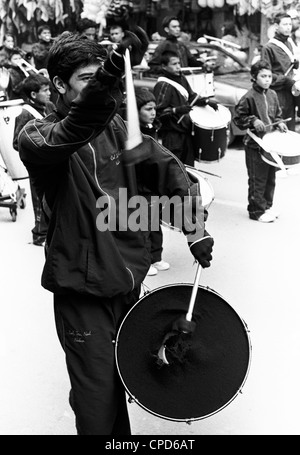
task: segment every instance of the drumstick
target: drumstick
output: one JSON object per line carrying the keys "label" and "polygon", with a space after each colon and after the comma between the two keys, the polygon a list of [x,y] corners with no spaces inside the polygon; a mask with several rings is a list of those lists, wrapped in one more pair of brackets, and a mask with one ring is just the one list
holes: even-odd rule
{"label": "drumstick", "polygon": [[[168,333],[165,337],[163,342],[157,354],[157,359],[158,357],[160,363],[167,365],[170,365],[166,355],[166,347],[167,349],[166,341],[174,336],[180,340],[180,334],[185,334],[185,336],[193,332],[194,330],[195,324],[192,320],[192,315],[198,290],[201,274],[202,268],[200,264],[198,263],[197,269],[192,291],[188,309],[184,321],[181,317],[173,326],[174,328],[177,324],[176,332],[172,331]],[[183,339],[181,342],[184,344],[185,340]]]}
{"label": "drumstick", "polygon": [[191,321],[192,319],[192,315],[194,307],[196,297],[198,289],[202,269],[200,264],[198,263],[196,274],[193,286],[191,297],[190,299],[188,311],[186,315],[186,319],[187,321]]}
{"label": "drumstick", "polygon": [[291,116],[290,118],[280,120],[273,123],[272,123],[265,125],[267,127],[274,126],[282,122],[288,122],[292,120]]}
{"label": "drumstick", "polygon": [[[197,94],[197,95],[191,103],[190,106],[191,107],[193,106],[200,96],[200,94]],[[177,122],[178,125],[182,120],[186,114],[183,114]]]}

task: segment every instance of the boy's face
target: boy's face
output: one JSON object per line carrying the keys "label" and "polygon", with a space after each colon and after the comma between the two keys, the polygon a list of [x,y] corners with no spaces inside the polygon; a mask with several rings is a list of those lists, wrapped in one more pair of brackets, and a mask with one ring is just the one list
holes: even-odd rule
{"label": "boy's face", "polygon": [[50,101],[50,97],[51,93],[49,85],[42,85],[42,86],[38,92],[34,92],[33,91],[32,96],[34,100],[43,105],[47,105],[45,104]]}
{"label": "boy's face", "polygon": [[51,36],[51,34],[49,30],[43,30],[39,35],[39,39],[46,42],[50,42]]}
{"label": "boy's face", "polygon": [[69,83],[64,82],[56,76],[54,77],[53,82],[57,90],[62,97],[66,105],[70,106],[73,100],[79,95],[82,90],[88,83],[91,78],[100,66],[100,61],[99,64],[91,64],[87,66],[79,68],[75,70],[68,82]]}
{"label": "boy's face", "polygon": [[142,125],[153,124],[154,121],[156,116],[156,103],[153,101],[151,101],[141,107],[139,111],[139,118],[140,122]]}
{"label": "boy's face", "polygon": [[22,58],[20,54],[13,54],[10,59],[11,66],[16,67],[18,67],[21,62]]}
{"label": "boy's face", "polygon": [[181,33],[181,28],[180,24],[178,20],[172,20],[169,24],[169,26],[164,28],[166,29],[165,30],[169,35],[174,36],[177,38],[180,37]]}
{"label": "boy's face", "polygon": [[171,57],[169,60],[168,64],[163,66],[165,70],[171,73],[176,75],[180,75],[181,71],[180,59],[177,57]]}
{"label": "boy's face", "polygon": [[283,18],[277,26],[277,31],[281,34],[285,36],[290,36],[292,31],[292,19],[290,18]]}
{"label": "boy's face", "polygon": [[4,44],[6,48],[13,49],[14,45],[14,41],[13,37],[9,36],[7,36],[3,44]]}
{"label": "boy's face", "polygon": [[96,28],[92,27],[91,27],[87,29],[86,29],[83,34],[85,36],[89,39],[91,40],[95,40],[96,38]]}
{"label": "boy's face", "polygon": [[120,43],[123,37],[124,37],[124,33],[122,29],[118,27],[110,30],[110,37],[112,42],[116,43]]}
{"label": "boy's face", "polygon": [[271,70],[267,69],[263,69],[258,72],[256,80],[257,85],[264,89],[268,89],[270,86],[272,82],[272,74]]}

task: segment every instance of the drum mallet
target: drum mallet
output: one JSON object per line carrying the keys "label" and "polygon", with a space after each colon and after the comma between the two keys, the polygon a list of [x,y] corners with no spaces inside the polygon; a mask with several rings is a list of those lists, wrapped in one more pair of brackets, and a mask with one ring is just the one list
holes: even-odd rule
{"label": "drum mallet", "polygon": [[[188,335],[192,333],[195,329],[196,324],[192,321],[192,317],[200,280],[202,268],[198,262],[196,274],[189,304],[188,310],[185,317],[181,317],[172,324],[172,330],[164,338],[162,345],[159,350],[157,356],[161,364],[170,365],[166,355],[166,349],[172,349],[172,355],[176,354],[176,348],[178,351],[178,355],[180,356],[184,350],[184,344],[187,344],[188,348],[187,338],[180,338],[180,335]],[[173,338],[172,342],[172,346],[167,346],[167,340],[171,340],[169,339]]]}
{"label": "drum mallet", "polygon": [[[190,104],[190,107],[192,107],[196,102],[199,98],[200,96],[200,94],[197,94],[197,95],[194,99]],[[178,125],[182,120],[186,114],[183,114],[179,119],[177,122]]]}

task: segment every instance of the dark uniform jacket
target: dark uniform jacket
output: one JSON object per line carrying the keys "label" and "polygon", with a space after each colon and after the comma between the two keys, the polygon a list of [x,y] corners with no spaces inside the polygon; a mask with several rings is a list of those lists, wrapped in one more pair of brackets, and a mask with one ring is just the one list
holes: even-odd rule
{"label": "dark uniform jacket", "polygon": [[[287,123],[288,128],[295,131],[295,108],[297,101],[299,104],[299,98],[292,95],[291,89],[295,82],[293,79],[293,74],[292,69],[286,74],[292,64],[291,59],[285,51],[270,40],[261,50],[261,58],[269,62],[272,68],[272,83],[270,88],[276,91],[282,110],[284,119],[285,118],[293,117],[291,121]],[[292,48],[286,37],[278,33],[273,37],[285,44],[290,50],[292,52]]]}
{"label": "dark uniform jacket", "polygon": [[[125,207],[119,189],[127,189],[130,183],[124,162],[129,163],[139,161],[138,178],[157,195],[188,197],[184,203],[196,203],[194,195],[199,194],[199,185],[192,184],[183,166],[173,155],[150,136],[143,136],[143,143],[133,150],[124,151],[127,132],[126,124],[117,112],[123,96],[118,79],[103,74],[99,69],[82,92],[74,101],[70,109],[58,101],[57,111],[41,120],[33,120],[26,124],[19,136],[19,152],[35,186],[49,220],[46,244],[46,261],[42,276],[42,286],[55,293],[75,292],[105,297],[126,294],[139,286],[145,277],[151,262],[142,231],[135,231],[127,227],[130,210],[124,212]],[[200,214],[195,222],[193,241],[204,237],[204,212],[201,207]],[[116,228],[103,229],[103,220],[110,216],[113,223],[116,214]]]}
{"label": "dark uniform jacket", "polygon": [[[240,100],[234,111],[233,118],[234,123],[241,129],[244,130],[249,128],[255,134],[260,137],[263,135],[256,132],[253,126],[254,122],[258,119],[264,122],[266,126],[266,132],[274,131],[274,127],[269,127],[266,125],[282,120],[282,112],[276,92],[272,89],[264,90],[254,82],[252,87]],[[251,148],[259,149],[259,145],[247,134],[243,138],[244,144],[253,147]]]}
{"label": "dark uniform jacket", "polygon": [[181,67],[199,67],[203,64],[197,60],[192,54],[188,48],[184,43],[173,36],[169,36],[159,44],[155,50],[153,56],[148,63],[148,64],[152,73],[157,73],[160,71],[161,63],[160,59],[163,52],[167,51],[171,51],[175,52],[179,55]]}

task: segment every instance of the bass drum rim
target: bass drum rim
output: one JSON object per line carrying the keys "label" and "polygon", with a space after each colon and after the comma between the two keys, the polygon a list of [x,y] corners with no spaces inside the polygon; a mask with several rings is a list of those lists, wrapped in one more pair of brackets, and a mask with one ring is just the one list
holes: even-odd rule
{"label": "bass drum rim", "polygon": [[227,303],[220,294],[210,288],[199,285],[197,288],[212,294],[225,302],[226,304],[235,315],[243,327],[248,349],[248,358],[247,367],[245,371],[243,379],[239,386],[229,399],[225,403],[214,410],[203,415],[199,416],[183,417],[184,418],[171,416],[152,409],[143,403],[137,396],[132,393],[123,376],[120,365],[119,352],[120,336],[124,327],[124,326],[135,310],[141,303],[157,292],[167,289],[179,287],[186,287],[191,291],[194,285],[190,283],[176,283],[159,287],[143,295],[128,312],[121,324],[118,331],[115,344],[115,357],[118,374],[125,389],[129,397],[129,402],[134,402],[145,411],[155,416],[165,420],[176,422],[185,422],[187,423],[202,420],[210,417],[221,411],[229,405],[241,392],[248,377],[251,364],[252,354],[252,347],[248,328],[246,323],[239,315],[234,308]]}

